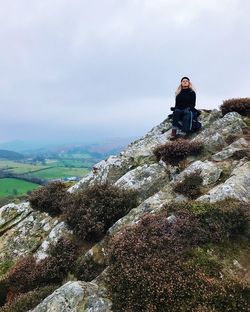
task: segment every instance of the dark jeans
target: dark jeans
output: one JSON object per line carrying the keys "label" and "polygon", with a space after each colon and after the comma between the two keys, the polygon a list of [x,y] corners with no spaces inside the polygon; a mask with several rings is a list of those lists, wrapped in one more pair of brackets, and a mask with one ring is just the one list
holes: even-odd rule
{"label": "dark jeans", "polygon": [[[178,128],[182,130],[184,132],[189,132],[190,122],[190,113],[189,109],[180,109],[176,108],[173,113],[173,128]],[[182,125],[179,123],[181,120],[182,124]]]}

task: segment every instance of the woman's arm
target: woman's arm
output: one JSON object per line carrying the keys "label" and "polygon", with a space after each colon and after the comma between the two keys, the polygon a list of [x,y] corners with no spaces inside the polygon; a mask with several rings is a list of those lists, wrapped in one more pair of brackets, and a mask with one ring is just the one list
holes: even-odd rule
{"label": "woman's arm", "polygon": [[190,108],[193,109],[195,107],[196,103],[196,95],[195,91],[192,91],[191,94],[191,99]]}

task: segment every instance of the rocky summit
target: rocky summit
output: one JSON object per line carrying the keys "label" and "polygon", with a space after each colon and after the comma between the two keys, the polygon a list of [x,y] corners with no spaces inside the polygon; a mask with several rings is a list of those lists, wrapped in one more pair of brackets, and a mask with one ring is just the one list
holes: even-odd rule
{"label": "rocky summit", "polygon": [[[231,241],[231,227],[226,234],[221,230],[221,241],[226,242],[221,246],[220,239],[212,237],[208,242],[195,239],[193,243],[185,242],[189,249],[184,251],[199,254],[198,260],[203,259],[201,265],[196,268],[197,260],[192,268],[193,279],[202,280],[200,290],[196,287],[197,296],[191,293],[189,284],[182,283],[187,289],[182,293],[180,289],[174,291],[176,299],[184,301],[181,309],[168,292],[170,288],[165,280],[158,285],[156,280],[142,282],[145,273],[140,273],[141,279],[132,281],[128,277],[127,286],[123,286],[126,272],[136,267],[137,255],[123,262],[117,262],[127,251],[121,249],[126,247],[127,237],[138,230],[142,219],[143,227],[148,221],[151,227],[154,223],[153,216],[160,216],[164,212],[162,216],[171,231],[168,238],[175,233],[188,230],[186,224],[178,222],[179,214],[175,210],[188,204],[198,209],[195,218],[208,207],[223,201],[232,202],[237,201],[249,208],[250,198],[250,161],[249,130],[250,118],[231,111],[223,116],[220,110],[201,110],[200,120],[202,124],[202,129],[185,140],[170,141],[171,122],[168,118],[137,140],[131,143],[118,155],[111,156],[95,165],[92,171],[81,180],[67,190],[69,198],[90,187],[104,183],[122,189],[129,189],[137,194],[137,201],[135,206],[107,223],[93,241],[90,236],[94,231],[77,241],[77,256],[54,256],[55,262],[49,274],[52,278],[56,267],[60,268],[60,278],[56,277],[52,280],[43,274],[37,283],[34,275],[40,270],[48,269],[51,249],[63,238],[68,239],[75,236],[75,230],[65,213],[54,215],[34,209],[29,202],[17,204],[11,203],[0,208],[0,311],[69,312],[124,311],[247,311],[244,295],[232,291],[234,300],[225,308],[220,289],[214,297],[213,289],[225,281],[236,280],[244,284],[243,292],[249,294],[249,258],[249,233],[248,228]],[[169,265],[160,266],[157,261],[161,257],[165,242],[159,251],[155,245],[157,255],[153,263],[144,264],[145,257],[140,260],[145,272],[155,270],[155,275],[168,270]],[[202,151],[188,154],[181,151],[185,144],[202,144]],[[195,298],[201,294],[202,285],[206,285],[205,292],[211,294],[203,307],[203,302],[196,303]],[[148,252],[142,236],[136,246],[130,241],[131,250],[138,247],[138,253]],[[176,144],[165,148],[166,154],[171,149],[172,154],[157,156],[155,150],[166,144]],[[122,269],[123,279],[114,281],[115,264]],[[208,262],[219,263],[213,269],[213,274],[203,269]],[[150,301],[150,295],[158,287],[162,295],[157,294],[154,301]],[[230,294],[232,282],[223,287],[224,294]],[[162,257],[167,260],[169,253],[166,249]],[[207,223],[213,224],[213,218],[207,217]],[[176,242],[176,254],[182,245]],[[22,287],[20,285],[27,277],[27,285]],[[173,262],[172,270],[177,272],[176,263]],[[119,256],[115,249],[110,252],[115,245],[120,251]],[[165,160],[172,156],[174,163]],[[27,269],[30,262],[34,271]],[[188,215],[191,227],[193,217]],[[189,299],[185,299],[183,294],[188,293]],[[171,205],[178,208],[166,210]],[[173,246],[178,239],[173,238]],[[218,231],[215,225],[212,232]],[[157,301],[162,302],[161,309]],[[233,234],[238,234],[235,228]],[[201,220],[195,219],[196,224]],[[191,176],[196,178],[188,180]],[[186,187],[190,183],[190,189]]]}

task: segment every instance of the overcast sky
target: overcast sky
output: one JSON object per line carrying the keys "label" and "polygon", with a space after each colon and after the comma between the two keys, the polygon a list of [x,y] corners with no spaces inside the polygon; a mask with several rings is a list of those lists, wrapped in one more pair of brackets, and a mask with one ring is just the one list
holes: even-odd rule
{"label": "overcast sky", "polygon": [[250,96],[250,0],[244,0],[110,0],[0,0],[0,104],[1,108],[0,121],[0,142],[19,139],[26,140],[83,141],[114,137],[136,136],[141,135],[163,120],[169,113],[170,106],[174,106],[174,93],[182,76],[189,76],[197,90],[197,108],[218,108],[224,99]]}

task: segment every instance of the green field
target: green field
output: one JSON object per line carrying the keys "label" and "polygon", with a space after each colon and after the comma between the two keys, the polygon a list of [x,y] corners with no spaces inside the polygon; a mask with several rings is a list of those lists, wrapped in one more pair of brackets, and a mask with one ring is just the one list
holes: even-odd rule
{"label": "green field", "polygon": [[[94,164],[86,157],[82,157],[85,155],[76,154],[76,157],[69,158],[49,159],[46,161],[46,165],[42,165],[41,163],[35,164],[30,164],[14,161],[0,160],[0,175],[2,170],[2,176],[0,176],[0,196],[1,198],[9,196],[19,196],[26,195],[28,191],[30,191],[39,186],[37,184],[32,182],[37,182],[36,180],[32,181],[32,178],[38,178],[49,181],[55,179],[62,179],[72,177],[77,177],[81,178],[89,172],[91,167]],[[31,180],[30,182],[23,180],[21,174],[23,174]],[[82,159],[79,159],[81,155]],[[16,179],[17,176],[20,179]],[[8,172],[10,173],[8,177]]]}
{"label": "green field", "polygon": [[53,179],[70,177],[74,176],[78,177],[82,177],[88,173],[89,171],[88,169],[84,168],[74,168],[58,167],[54,167],[52,168],[46,169],[39,171],[37,171],[30,174],[33,175],[33,176],[48,180]]}
{"label": "green field", "polygon": [[70,159],[78,159],[82,160],[84,159],[88,159],[92,158],[90,154],[84,153],[73,153],[75,154],[69,153],[62,153],[64,154],[59,154],[60,158],[65,159],[63,158]]}
{"label": "green field", "polygon": [[8,171],[14,174],[30,174],[37,177],[47,179],[62,178],[74,176],[81,177],[85,175],[85,174],[89,172],[89,168],[94,164],[89,161],[81,161],[77,159],[53,160],[55,159],[47,161],[47,165],[43,165],[37,164],[37,165],[21,163],[19,162],[0,160],[0,170],[4,170],[8,169]]}
{"label": "green field", "polygon": [[22,180],[10,178],[2,178],[4,179],[0,179],[0,196],[3,197],[11,195],[17,195],[15,196],[27,194],[26,193],[38,187],[39,187],[39,185]]}
{"label": "green field", "polygon": [[10,161],[4,160],[0,160],[0,170],[4,169],[8,169],[9,170],[13,173],[20,174],[27,173],[43,169],[45,169],[53,165],[54,164],[44,165],[37,165],[27,164],[19,162]]}

